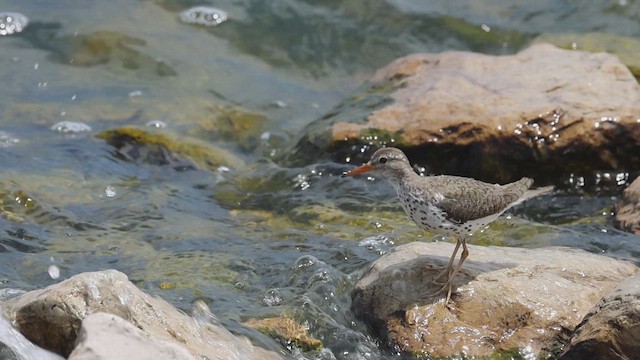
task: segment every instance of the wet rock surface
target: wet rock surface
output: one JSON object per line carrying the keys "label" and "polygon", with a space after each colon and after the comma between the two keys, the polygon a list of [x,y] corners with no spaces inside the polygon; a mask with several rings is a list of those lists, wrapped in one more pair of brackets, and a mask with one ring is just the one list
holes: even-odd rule
{"label": "wet rock surface", "polygon": [[535,355],[552,352],[558,340],[572,330],[602,296],[624,279],[639,271],[635,264],[568,248],[522,249],[518,248],[469,246],[470,255],[456,280],[451,303],[445,308],[443,295],[429,296],[441,287],[431,282],[446,264],[453,248],[453,244],[417,242],[399,246],[376,261],[357,283],[353,295],[352,310],[390,341],[404,351],[416,354],[428,354],[432,356],[481,356],[516,348],[525,349]]}
{"label": "wet rock surface", "polygon": [[[143,292],[130,282],[124,274],[114,270],[108,270],[100,272],[83,273],[41,290],[32,291],[6,301],[3,305],[7,318],[12,320],[23,335],[37,345],[67,357],[74,349],[78,335],[82,333],[82,322],[92,314],[102,312],[112,314],[127,321],[150,337],[162,340],[159,348],[166,348],[167,342],[183,347],[196,358],[225,359],[281,359],[277,353],[255,347],[245,338],[233,335],[225,329],[209,322],[201,322],[180,312],[164,300],[153,297]],[[89,322],[89,329],[98,324]],[[88,339],[85,333],[81,340]]]}
{"label": "wet rock surface", "polygon": [[446,52],[438,54],[417,54],[398,59],[380,70],[358,91],[328,114],[309,125],[288,159],[290,163],[311,162],[327,156],[339,161],[349,160],[357,164],[365,160],[369,154],[358,155],[362,146],[392,145],[403,149],[414,163],[428,164],[433,172],[465,175],[492,181],[504,182],[525,175],[550,178],[572,173],[588,174],[603,169],[634,169],[640,161],[640,121],[640,86],[628,68],[613,55],[560,49],[547,44],[536,44],[515,55],[491,56],[466,52]]}
{"label": "wet rock surface", "polygon": [[577,327],[567,348],[560,357],[561,360],[596,359],[623,359],[627,360],[636,359],[640,356],[640,276],[636,275],[625,280],[609,293],[591,309],[584,319]]}
{"label": "wet rock surface", "polygon": [[615,223],[618,228],[635,234],[640,236],[640,178],[638,178],[630,184],[624,191],[621,197],[616,204],[615,209],[616,216],[615,217]]}

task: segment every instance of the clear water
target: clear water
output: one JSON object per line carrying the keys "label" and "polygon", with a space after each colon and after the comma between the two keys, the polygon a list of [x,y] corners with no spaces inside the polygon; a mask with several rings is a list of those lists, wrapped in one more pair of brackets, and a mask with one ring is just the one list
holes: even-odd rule
{"label": "clear water", "polygon": [[[232,331],[250,336],[256,343],[274,350],[282,346],[271,338],[238,325],[248,318],[285,314],[309,325],[311,334],[324,342],[325,350],[310,353],[292,349],[292,357],[326,359],[365,359],[401,357],[382,345],[350,314],[350,292],[364,268],[399,242],[439,240],[405,220],[388,183],[338,177],[349,166],[335,163],[310,164],[300,168],[283,168],[271,161],[292,146],[304,126],[327,112],[382,66],[404,54],[458,49],[495,54],[515,53],[540,34],[599,32],[638,38],[640,6],[632,1],[592,1],[582,4],[564,2],[452,1],[271,1],[233,0],[205,4],[192,1],[83,1],[0,0],[0,11],[17,11],[30,18],[27,27],[19,34],[0,36],[0,287],[25,290],[46,286],[81,272],[113,268],[123,271],[138,285],[189,312],[194,302],[205,301],[220,322]],[[634,261],[640,260],[639,238],[612,228],[611,206],[630,178],[604,171],[598,178],[556,180],[561,192],[525,203],[469,242],[473,243],[528,247],[564,245]],[[161,156],[126,156],[94,135],[101,131],[131,125],[151,130],[160,127],[180,142],[197,140],[232,153],[239,161],[225,169],[199,168],[182,159],[171,162]],[[179,12],[196,5],[211,5],[226,12],[228,19],[217,26],[184,24]],[[211,130],[210,123],[238,114],[248,126],[233,130]]]}

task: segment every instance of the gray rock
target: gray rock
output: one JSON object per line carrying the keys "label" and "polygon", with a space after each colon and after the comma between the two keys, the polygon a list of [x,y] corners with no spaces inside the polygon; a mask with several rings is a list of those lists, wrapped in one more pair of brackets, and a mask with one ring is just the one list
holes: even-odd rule
{"label": "gray rock", "polygon": [[441,357],[460,355],[475,356],[488,355],[496,351],[517,348],[525,350],[534,357],[554,346],[557,338],[573,329],[601,296],[627,277],[639,271],[634,264],[579,250],[563,248],[524,249],[520,248],[469,246],[470,255],[456,280],[454,293],[448,308],[443,305],[444,296],[429,296],[441,287],[431,282],[446,263],[452,251],[453,244],[416,242],[397,247],[391,252],[378,259],[357,283],[353,295],[353,311],[404,351]]}
{"label": "gray rock", "polygon": [[126,359],[149,360],[195,360],[194,356],[184,348],[175,343],[158,339],[137,328],[127,321],[113,314],[101,313],[94,313],[83,320],[76,342],[76,347],[70,355],[68,360],[117,360]]}
{"label": "gray rock", "polygon": [[616,204],[615,209],[615,225],[621,229],[635,234],[640,236],[640,178],[637,178],[625,189],[622,196]]}
{"label": "gray rock", "polygon": [[227,330],[210,322],[204,323],[182,313],[165,301],[142,292],[122,273],[115,270],[107,270],[99,272],[83,273],[41,290],[32,291],[8,300],[3,304],[7,318],[12,319],[22,334],[35,344],[67,357],[73,350],[83,320],[93,313],[103,312],[115,315],[124,319],[151,336],[155,338],[180,344],[198,358],[219,359],[258,359],[262,360],[281,359],[279,354],[252,345],[246,338],[233,335]]}
{"label": "gray rock", "polygon": [[580,360],[584,359],[599,360],[619,359],[624,360],[640,359],[640,274],[627,279],[621,283],[595,306],[589,312],[577,327],[568,346],[560,357],[560,360]]}

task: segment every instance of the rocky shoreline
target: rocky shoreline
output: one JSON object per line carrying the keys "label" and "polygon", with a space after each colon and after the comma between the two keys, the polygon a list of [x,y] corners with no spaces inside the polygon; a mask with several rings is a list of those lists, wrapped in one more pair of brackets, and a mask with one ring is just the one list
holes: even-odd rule
{"label": "rocky shoreline", "polygon": [[[628,68],[612,55],[559,49],[542,43],[511,56],[492,56],[460,52],[410,55],[378,71],[356,94],[306,128],[297,145],[281,159],[284,165],[293,166],[329,159],[360,164],[376,148],[392,144],[405,150],[414,163],[429,165],[427,173],[449,173],[502,182],[528,175],[543,183],[558,183],[558,178],[570,174],[579,177],[605,169],[624,172],[637,171],[640,160],[640,86]],[[558,247],[533,249],[469,245],[471,256],[459,275],[451,305],[444,306],[442,296],[429,296],[438,288],[431,281],[447,261],[453,244],[441,242],[416,242],[396,247],[370,265],[354,287],[351,310],[381,341],[400,351],[417,356],[488,356],[512,352],[525,356],[567,359],[636,359],[640,351],[640,271],[636,264],[584,251]],[[263,360],[289,358],[291,354],[285,347],[265,349],[217,324],[203,303],[193,314],[185,314],[163,300],[140,291],[121,271],[106,270],[79,274],[43,289],[2,297],[0,309],[4,319],[29,341],[30,351],[52,359],[259,359]],[[117,149],[130,149],[130,142],[142,147],[151,145],[165,153],[191,159],[196,167],[216,169],[222,164],[242,168],[246,165],[229,155],[197,144],[187,147],[209,155],[200,157],[182,147],[166,146],[171,139],[148,135],[130,127],[97,135]],[[242,323],[299,348],[321,349],[323,339],[309,336],[304,326],[283,316]],[[617,227],[640,236],[640,179],[633,182],[615,206]],[[21,350],[4,341],[0,354],[22,360]]]}

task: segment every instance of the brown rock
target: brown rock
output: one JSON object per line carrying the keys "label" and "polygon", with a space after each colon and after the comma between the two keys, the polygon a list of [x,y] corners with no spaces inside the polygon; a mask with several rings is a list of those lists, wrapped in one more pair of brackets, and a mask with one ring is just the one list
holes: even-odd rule
{"label": "brown rock", "polygon": [[430,297],[440,287],[431,282],[448,260],[452,249],[452,244],[415,242],[397,247],[391,252],[378,259],[359,281],[353,294],[353,312],[369,323],[404,351],[438,357],[459,355],[474,356],[487,355],[499,350],[523,349],[537,356],[542,351],[549,351],[555,344],[556,339],[574,328],[597,301],[620,281],[639,270],[636,266],[627,262],[568,248],[523,249],[519,248],[469,246],[470,256],[458,276],[450,308],[443,307],[444,296]]}
{"label": "brown rock", "polygon": [[67,357],[72,351],[83,319],[94,313],[103,312],[116,315],[128,321],[141,330],[159,339],[177,343],[185,347],[196,357],[214,359],[236,359],[239,353],[243,359],[280,359],[281,357],[276,353],[252,346],[244,337],[236,336],[225,329],[208,322],[200,324],[195,319],[180,312],[164,300],[146,294],[129,281],[126,275],[115,270],[108,270],[100,272],[83,273],[41,290],[32,291],[6,301],[3,305],[8,319],[12,319],[22,334],[35,344]]}
{"label": "brown rock", "polygon": [[280,339],[287,344],[293,343],[296,346],[301,348],[306,351],[314,350],[322,348],[322,342],[309,334],[307,329],[303,325],[288,317],[272,317],[274,318],[254,319],[250,319],[243,324],[245,325],[254,328]]}
{"label": "brown rock", "polygon": [[637,178],[625,189],[622,196],[615,205],[615,225],[621,229],[635,234],[640,236],[640,178]]}
{"label": "brown rock", "polygon": [[617,359],[624,360],[640,359],[640,276],[636,275],[627,279],[618,285],[613,291],[608,294],[595,306],[589,312],[576,329],[569,345],[560,357],[561,360],[580,360],[584,359],[601,360]]}
{"label": "brown rock", "polygon": [[403,148],[414,162],[429,164],[434,172],[460,174],[501,182],[525,175],[555,177],[573,172],[636,168],[640,162],[640,87],[628,68],[613,55],[559,49],[547,44],[536,44],[515,55],[493,56],[464,52],[446,52],[438,54],[417,54],[398,59],[375,74],[367,85],[325,117],[309,125],[290,158],[293,163],[311,161],[330,153],[340,162],[349,157],[357,164],[361,160],[354,150],[366,145],[380,146],[388,144]]}

